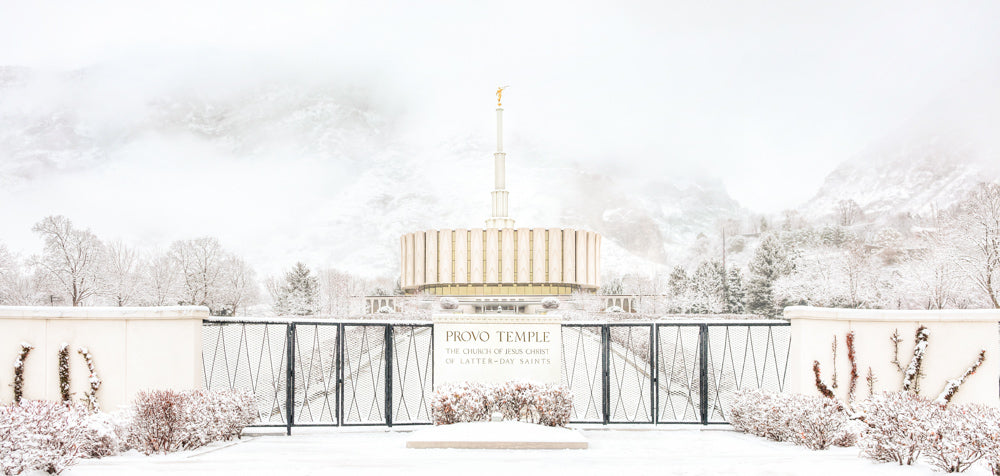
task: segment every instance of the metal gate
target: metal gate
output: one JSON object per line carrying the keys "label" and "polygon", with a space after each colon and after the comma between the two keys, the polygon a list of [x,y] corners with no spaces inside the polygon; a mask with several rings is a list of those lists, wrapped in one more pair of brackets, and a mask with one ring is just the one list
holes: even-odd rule
{"label": "metal gate", "polygon": [[726,423],[730,406],[737,391],[744,389],[761,389],[773,392],[783,392],[789,355],[790,329],[788,321],[725,321],[697,322],[606,323],[563,323],[562,328],[563,384],[569,387],[574,396],[573,422],[578,423],[698,423],[703,424]]}
{"label": "metal gate", "polygon": [[[204,382],[206,389],[247,389],[257,397],[259,426],[284,427],[289,434],[293,426],[386,426],[431,423],[430,402],[433,391],[433,325],[425,322],[391,321],[387,322],[303,320],[292,321],[223,319],[203,321],[203,360]],[[633,423],[725,423],[734,393],[741,389],[762,389],[779,392],[784,388],[790,337],[788,322],[782,321],[567,323],[562,324],[562,382],[574,395],[572,422],[604,424]]]}

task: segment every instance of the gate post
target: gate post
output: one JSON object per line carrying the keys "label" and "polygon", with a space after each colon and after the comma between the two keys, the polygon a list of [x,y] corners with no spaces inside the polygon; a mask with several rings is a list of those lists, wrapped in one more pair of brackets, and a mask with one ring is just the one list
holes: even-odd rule
{"label": "gate post", "polygon": [[699,327],[699,342],[698,346],[699,354],[699,405],[701,422],[704,426],[708,424],[708,345],[708,324],[701,324]]}
{"label": "gate post", "polygon": [[602,373],[602,402],[603,424],[607,425],[610,421],[610,331],[609,324],[602,324],[601,329]]}
{"label": "gate post", "polygon": [[393,327],[390,323],[385,325],[384,342],[385,370],[385,412],[386,424],[390,429],[392,426],[392,364],[393,356],[392,352],[393,344]]}
{"label": "gate post", "polygon": [[650,400],[651,402],[651,421],[654,425],[657,424],[659,405],[658,406],[659,385],[658,378],[659,366],[658,361],[659,357],[658,344],[659,342],[657,324],[650,324],[649,355],[649,362],[651,374]]}
{"label": "gate post", "polygon": [[343,323],[337,324],[336,354],[336,385],[335,390],[337,402],[336,409],[336,414],[337,426],[342,426],[344,418],[343,410],[344,388],[344,345],[346,339],[344,335],[345,327]]}
{"label": "gate post", "polygon": [[295,371],[295,361],[294,357],[295,353],[295,324],[290,322],[287,326],[286,337],[286,348],[287,352],[286,371],[286,435],[290,437],[294,416]]}

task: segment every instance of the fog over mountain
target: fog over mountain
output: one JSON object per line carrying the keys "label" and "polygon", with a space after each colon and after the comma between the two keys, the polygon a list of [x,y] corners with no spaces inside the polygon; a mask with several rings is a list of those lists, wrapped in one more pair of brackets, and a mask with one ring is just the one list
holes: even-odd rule
{"label": "fog over mountain", "polygon": [[901,213],[929,215],[933,209],[942,210],[962,199],[978,182],[1000,180],[1000,94],[995,85],[1000,83],[1000,74],[982,74],[958,82],[889,134],[873,143],[854,157],[846,160],[827,176],[817,195],[802,208],[808,216],[819,218],[831,215],[839,200],[855,200],[866,214],[885,217]]}
{"label": "fog over mountain", "polygon": [[[0,105],[0,181],[3,185],[3,240],[29,253],[38,246],[29,226],[46,214],[65,214],[105,238],[122,238],[146,247],[165,247],[172,239],[211,234],[264,270],[274,272],[299,259],[370,275],[393,274],[398,260],[398,236],[415,228],[480,227],[487,215],[492,177],[492,129],[435,137],[425,144],[397,132],[404,113],[373,99],[374,88],[334,81],[241,80],[239,90],[225,84],[225,75],[107,91],[108,76],[127,77],[134,71],[97,67],[63,74],[9,67],[0,72],[0,93],[9,100]],[[605,234],[605,256],[625,267],[669,263],[694,237],[722,218],[739,214],[739,207],[718,180],[690,177],[647,177],[613,165],[581,166],[585,158],[555,154],[532,144],[532,135],[518,130],[518,110],[508,112],[509,185],[517,226],[584,226]],[[492,107],[484,100],[482,116],[492,117]]]}
{"label": "fog over mountain", "polygon": [[[483,226],[492,185],[493,112],[487,99],[476,109],[482,113],[463,128],[420,126],[400,91],[357,79],[328,74],[302,79],[291,70],[245,75],[236,67],[187,68],[153,77],[143,74],[144,64],[112,64],[66,72],[13,67],[0,69],[0,202],[1,241],[30,255],[39,246],[29,227],[43,216],[62,213],[106,239],[121,238],[145,247],[164,248],[174,239],[212,234],[268,275],[301,260],[369,276],[392,275],[398,266],[398,236],[416,229]],[[511,211],[519,226],[579,226],[603,233],[605,272],[652,271],[683,261],[698,234],[716,236],[724,219],[748,224],[758,216],[732,198],[721,180],[696,173],[649,174],[600,150],[587,157],[576,151],[554,150],[540,138],[545,130],[524,130],[524,111],[510,105],[505,115]],[[961,84],[896,131],[836,168],[802,212],[815,220],[827,220],[838,200],[855,199],[867,213],[889,215],[951,205],[979,181],[999,177],[987,164],[998,156],[989,132],[996,129],[1000,97],[987,79]],[[659,160],[671,160],[669,150]]]}

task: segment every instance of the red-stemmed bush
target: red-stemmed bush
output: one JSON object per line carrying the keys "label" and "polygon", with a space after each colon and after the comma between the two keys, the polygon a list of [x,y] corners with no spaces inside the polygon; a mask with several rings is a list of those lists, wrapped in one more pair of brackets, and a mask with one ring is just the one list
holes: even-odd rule
{"label": "red-stemmed bush", "polygon": [[828,398],[795,394],[772,394],[755,390],[738,392],[730,408],[729,422],[736,430],[778,441],[788,441],[816,450],[826,449],[832,446],[851,446],[855,442],[857,430],[850,422],[847,411],[840,402]]}
{"label": "red-stemmed bush", "polygon": [[450,424],[464,422],[490,421],[494,413],[500,413],[504,420],[524,421],[550,426],[563,426],[568,425],[572,410],[572,396],[568,388],[562,385],[540,384],[524,382],[509,382],[501,384],[464,383],[440,386],[432,398],[431,407],[432,419],[436,425]]}
{"label": "red-stemmed bush", "polygon": [[57,474],[74,463],[80,455],[79,445],[83,437],[85,409],[78,405],[67,405],[59,402],[22,400],[19,404],[0,406],[0,471],[6,476],[36,470]]}
{"label": "red-stemmed bush", "polygon": [[224,441],[240,437],[244,427],[256,419],[254,398],[248,392],[222,392],[198,390],[181,392],[169,390],[139,392],[135,400],[133,421],[130,430],[130,442],[134,448],[147,454],[194,449],[215,441]]}

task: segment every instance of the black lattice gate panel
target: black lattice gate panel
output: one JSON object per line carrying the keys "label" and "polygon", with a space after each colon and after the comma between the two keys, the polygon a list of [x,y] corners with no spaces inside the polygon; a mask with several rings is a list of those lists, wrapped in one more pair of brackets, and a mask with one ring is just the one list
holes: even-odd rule
{"label": "black lattice gate panel", "polygon": [[654,390],[652,385],[653,365],[651,358],[653,354],[653,341],[652,324],[608,325],[609,341],[607,348],[608,381],[609,385],[607,415],[608,421],[616,423],[653,423]]}
{"label": "black lattice gate panel", "polygon": [[344,324],[343,329],[343,394],[342,425],[372,424],[387,425],[386,384],[385,374],[387,371],[385,347],[386,331],[388,325],[364,325]]}
{"label": "black lattice gate panel", "polygon": [[392,411],[391,415],[393,424],[431,423],[430,404],[433,393],[433,325],[394,325],[391,330],[392,334],[392,373]]}
{"label": "black lattice gate panel", "polygon": [[216,322],[205,320],[202,333],[203,343],[202,357],[205,388],[211,390],[249,390],[256,396],[260,426],[275,425],[285,426],[287,362],[286,338],[289,324],[277,323]]}
{"label": "black lattice gate panel", "polygon": [[338,345],[338,324],[312,324],[296,323],[295,327],[294,364],[295,371],[294,406],[293,418],[296,425],[307,425],[311,424],[334,425],[338,423]]}
{"label": "black lattice gate panel", "polygon": [[573,396],[573,405],[571,421],[575,423],[603,423],[603,360],[602,325],[586,325],[564,324],[562,328],[562,384],[569,388]]}
{"label": "black lattice gate panel", "polygon": [[662,423],[685,422],[701,422],[700,409],[700,384],[699,339],[700,326],[692,325],[666,325],[657,325],[657,383],[658,405],[657,421]]}
{"label": "black lattice gate panel", "polygon": [[709,422],[726,422],[728,418],[728,411],[737,391],[743,389],[759,389],[771,392],[781,392],[784,388],[790,342],[790,326],[771,324],[750,324],[746,325],[708,325],[708,367],[709,371],[707,408]]}
{"label": "black lattice gate panel", "polygon": [[[285,426],[289,433],[294,425],[382,425],[431,423],[430,403],[433,393],[433,325],[407,322],[347,322],[304,320],[291,322],[218,320],[203,322],[203,358],[204,384],[207,389],[247,389],[257,397],[259,426]],[[783,392],[790,348],[790,326],[784,321],[690,322],[570,323],[562,325],[562,383],[568,386],[574,397],[572,423],[719,423],[727,421],[729,409],[736,392],[745,388]]]}

